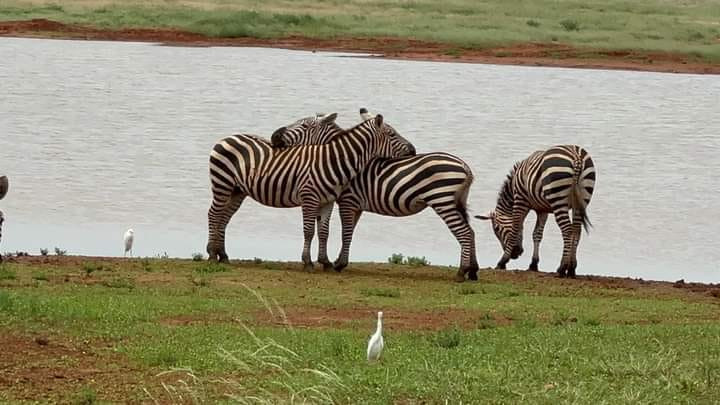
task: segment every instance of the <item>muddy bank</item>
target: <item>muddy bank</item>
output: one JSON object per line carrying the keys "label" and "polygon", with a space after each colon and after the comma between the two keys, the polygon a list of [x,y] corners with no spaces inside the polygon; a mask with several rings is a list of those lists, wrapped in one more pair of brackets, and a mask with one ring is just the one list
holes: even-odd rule
{"label": "muddy bank", "polygon": [[407,39],[382,37],[368,38],[349,37],[332,39],[321,39],[291,36],[283,38],[265,39],[244,37],[240,38],[217,38],[173,29],[137,29],[105,30],[86,26],[65,24],[44,19],[0,22],[0,36],[15,37],[155,42],[175,46],[229,46],[264,47],[314,51],[337,51],[353,53],[369,53],[375,57],[410,60],[516,65],[601,69],[611,69],[679,73],[720,74],[720,65],[701,61],[689,55],[664,52],[652,52],[636,50],[624,51],[581,48],[555,43],[531,43],[481,49],[462,48],[454,45]]}

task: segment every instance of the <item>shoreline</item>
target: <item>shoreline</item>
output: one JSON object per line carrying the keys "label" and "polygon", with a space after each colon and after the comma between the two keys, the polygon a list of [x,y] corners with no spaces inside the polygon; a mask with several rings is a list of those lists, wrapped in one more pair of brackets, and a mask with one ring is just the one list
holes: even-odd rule
{"label": "shoreline", "polygon": [[[482,268],[479,272],[489,272],[510,279],[521,280],[543,278],[549,278],[571,283],[576,282],[580,284],[589,283],[612,288],[623,288],[627,289],[661,287],[670,287],[689,290],[693,292],[709,294],[720,299],[720,283],[689,281],[683,279],[671,281],[615,276],[609,276],[593,274],[578,274],[576,279],[557,278],[555,272],[549,271],[531,271],[520,269],[496,270],[492,268]],[[158,260],[176,263],[194,262],[199,263],[208,263],[207,259],[196,261],[188,258],[168,257],[164,258],[156,257],[129,257],[107,256],[65,255],[30,255],[26,253],[22,256],[10,255],[3,255],[4,263],[10,263],[22,265],[53,266],[82,266],[88,263],[103,263],[116,264]],[[274,263],[295,269],[303,274],[301,262],[296,261],[262,260],[261,263]],[[258,266],[253,259],[232,259],[228,265],[237,268]],[[349,267],[356,266],[360,268],[389,266],[386,262],[354,262]],[[450,273],[439,272],[429,277],[443,278]],[[447,266],[432,265],[420,267],[447,269]],[[318,268],[316,263],[315,272],[307,274],[321,274],[326,272]],[[402,269],[415,268],[407,265],[392,265]],[[466,280],[467,284],[477,284]],[[354,272],[350,267],[349,272]],[[327,273],[336,274],[332,271]]]}
{"label": "shoreline", "polygon": [[359,57],[378,58],[398,60],[489,64],[502,65],[551,67],[695,74],[720,74],[720,65],[698,60],[687,54],[633,50],[626,51],[580,48],[558,43],[527,43],[479,49],[464,48],[449,44],[390,37],[341,37],[333,39],[324,39],[295,36],[269,39],[246,37],[232,38],[210,37],[204,35],[180,30],[143,28],[112,30],[62,23],[45,19],[0,21],[0,37],[147,42],[157,43],[168,46],[188,46],[199,47],[222,46],[278,48],[292,50],[355,53],[372,55]]}

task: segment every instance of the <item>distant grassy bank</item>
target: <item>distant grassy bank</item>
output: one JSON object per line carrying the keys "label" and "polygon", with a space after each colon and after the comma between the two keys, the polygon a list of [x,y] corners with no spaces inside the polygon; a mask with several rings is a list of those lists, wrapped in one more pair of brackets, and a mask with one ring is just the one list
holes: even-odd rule
{"label": "distant grassy bank", "polygon": [[66,23],[76,23],[111,29],[128,28],[176,28],[215,37],[242,37],[273,38],[297,35],[315,38],[356,37],[387,37],[410,38],[449,44],[459,47],[473,49],[525,43],[561,43],[590,49],[656,51],[678,53],[709,61],[720,62],[720,8],[716,0],[699,0],[688,2],[660,0],[527,0],[520,1],[490,0],[347,1],[225,0],[130,1],[78,0],[49,1],[42,0],[4,0],[0,6],[0,20],[45,18]]}
{"label": "distant grassy bank", "polygon": [[[121,402],[200,403],[221,400],[244,403],[342,403],[519,403],[711,403],[720,397],[720,294],[718,286],[652,282],[596,277],[568,280],[533,272],[481,271],[479,283],[452,283],[453,270],[448,267],[353,263],[344,273],[303,273],[299,263],[266,262],[258,259],[224,265],[176,259],[120,259],[65,256],[13,257],[0,266],[0,371],[0,401],[32,400],[89,403],[100,401]],[[380,364],[369,365],[363,355],[378,310],[384,311],[386,349]]]}

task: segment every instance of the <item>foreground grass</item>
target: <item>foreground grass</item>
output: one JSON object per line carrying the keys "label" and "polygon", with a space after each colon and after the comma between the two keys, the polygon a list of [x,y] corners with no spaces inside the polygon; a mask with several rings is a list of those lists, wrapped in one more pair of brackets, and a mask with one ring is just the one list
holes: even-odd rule
{"label": "foreground grass", "polygon": [[[382,264],[354,264],[344,273],[302,273],[299,264],[254,261],[223,266],[185,260],[106,260],[50,257],[45,264],[29,259],[2,265],[0,284],[0,336],[49,336],[52,342],[83,342],[101,358],[120,357],[139,373],[133,392],[116,393],[100,381],[80,389],[57,389],[55,400],[95,395],[101,400],[152,400],[177,402],[226,400],[274,403],[308,400],[317,403],[469,402],[612,403],[709,403],[720,397],[720,300],[712,287],[694,291],[669,284],[614,280],[561,280],[542,274],[485,271],[479,283],[451,283],[452,269],[437,266],[417,267]],[[368,365],[364,358],[365,343],[373,329],[375,310],[386,312],[386,349],[380,364]],[[18,385],[1,390],[0,399],[14,400]],[[22,391],[23,398],[38,398],[44,392]]]}
{"label": "foreground grass", "polygon": [[61,2],[49,0],[5,0],[0,7],[0,20],[47,18],[69,23],[81,23],[107,28],[146,27],[177,28],[211,36],[234,37],[244,36],[264,38],[298,35],[320,38],[347,36],[413,38],[475,48],[527,42],[560,42],[583,47],[622,50],[666,51],[693,55],[704,60],[720,61],[720,8],[715,0],[698,0],[691,2],[669,2],[665,0],[560,0],[487,1],[457,0],[439,2],[430,0],[404,1],[321,1],[247,0],[159,1],[66,0]]}

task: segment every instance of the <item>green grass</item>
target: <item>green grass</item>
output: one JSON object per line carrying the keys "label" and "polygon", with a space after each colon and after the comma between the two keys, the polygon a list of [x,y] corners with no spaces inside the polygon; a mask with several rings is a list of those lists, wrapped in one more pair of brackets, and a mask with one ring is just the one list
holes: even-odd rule
{"label": "green grass", "polygon": [[[720,300],[708,289],[696,292],[666,284],[611,280],[561,280],[544,274],[480,271],[480,282],[457,285],[451,281],[454,272],[446,267],[418,267],[352,263],[345,272],[303,273],[299,263],[243,261],[227,265],[199,264],[190,260],[150,259],[72,264],[72,256],[53,264],[6,263],[0,269],[15,276],[0,280],[0,345],[7,336],[50,334],[52,344],[69,347],[83,341],[82,350],[96,353],[100,370],[118,378],[137,378],[135,392],[112,391],[100,384],[55,389],[53,399],[68,401],[121,401],[131,397],[139,401],[180,402],[180,397],[210,402],[230,398],[242,401],[254,396],[272,403],[307,402],[318,403],[504,403],[525,401],[532,403],[709,403],[720,397]],[[369,335],[373,333],[377,309],[385,312],[385,350],[379,364],[367,364],[364,353]],[[14,401],[16,391],[0,382],[0,400]],[[87,275],[86,266],[113,268]],[[126,362],[127,368],[107,369],[108,365]],[[27,367],[48,367],[36,358]],[[313,321],[335,317],[336,321],[317,325]],[[224,271],[198,271],[220,265]],[[46,386],[34,393],[41,399]],[[47,282],[36,283],[41,273]],[[147,377],[161,374],[165,380]]]}
{"label": "green grass", "polygon": [[664,0],[521,0],[517,1],[489,0],[480,2],[471,0],[359,1],[268,0],[260,2],[253,0],[158,1],[102,1],[72,0],[60,2],[46,1],[6,0],[0,7],[0,20],[48,18],[64,22],[88,24],[104,28],[147,27],[178,28],[212,36],[270,38],[295,35],[323,38],[342,36],[388,36],[442,42],[458,47],[478,48],[522,42],[561,42],[591,48],[680,52],[708,60],[719,61],[720,9],[715,0],[695,0],[691,2],[671,2]]}

